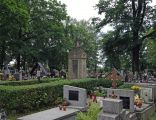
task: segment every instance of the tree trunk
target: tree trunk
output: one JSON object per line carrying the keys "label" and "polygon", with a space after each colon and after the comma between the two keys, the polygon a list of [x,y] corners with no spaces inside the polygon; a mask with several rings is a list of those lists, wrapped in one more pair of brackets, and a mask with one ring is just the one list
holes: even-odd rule
{"label": "tree trunk", "polygon": [[140,66],[139,57],[140,46],[138,45],[132,49],[132,68],[133,74],[136,72],[138,72],[139,74],[140,70]]}
{"label": "tree trunk", "polygon": [[19,53],[16,59],[17,61],[17,70],[20,71],[20,66],[21,58],[20,60],[20,55]]}
{"label": "tree trunk", "polygon": [[3,45],[1,47],[0,62],[0,68],[1,70],[4,66],[2,65],[4,65],[5,57],[6,56],[5,51],[6,50],[5,47],[6,49],[5,45],[5,41],[3,41]]}
{"label": "tree trunk", "polygon": [[140,64],[139,60],[140,56],[139,55],[140,49],[139,38],[139,34],[137,29],[134,29],[133,32],[133,41],[132,56],[132,69],[133,75],[134,75],[136,71],[139,75],[140,69]]}

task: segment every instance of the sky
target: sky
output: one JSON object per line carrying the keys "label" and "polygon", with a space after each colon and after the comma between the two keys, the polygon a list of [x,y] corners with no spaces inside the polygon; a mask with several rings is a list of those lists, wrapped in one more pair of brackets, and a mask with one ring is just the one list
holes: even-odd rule
{"label": "sky", "polygon": [[[99,11],[95,10],[94,6],[98,3],[99,0],[58,0],[61,1],[63,4],[64,2],[67,6],[67,10],[68,16],[69,14],[72,18],[76,18],[78,20],[83,20],[81,19],[87,20],[92,17],[96,17],[98,16],[98,12]],[[156,5],[156,0],[153,0],[153,4]]]}
{"label": "sky", "polygon": [[94,7],[98,2],[98,0],[58,0],[61,1],[63,4],[64,2],[67,6],[67,11],[68,15],[69,15],[73,18],[77,18],[75,19],[80,20],[84,19],[87,20],[92,17],[94,17],[98,15],[98,11],[97,10],[96,11]]}
{"label": "sky", "polygon": [[[66,4],[67,8],[67,11],[68,15],[72,17],[72,18],[76,18],[78,21],[83,20],[89,20],[91,18],[95,17],[99,17],[98,12],[98,11],[99,10],[95,9],[95,5],[97,4],[99,0],[57,0],[60,1],[65,4]],[[104,32],[106,32],[113,29],[108,25],[106,26],[101,30]],[[153,0],[153,1],[152,5],[156,5],[156,0]]]}

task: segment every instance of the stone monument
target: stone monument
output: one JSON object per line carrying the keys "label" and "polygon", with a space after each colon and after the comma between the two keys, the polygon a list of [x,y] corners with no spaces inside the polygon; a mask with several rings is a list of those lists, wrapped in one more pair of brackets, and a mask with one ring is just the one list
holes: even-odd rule
{"label": "stone monument", "polygon": [[86,66],[86,62],[87,56],[83,49],[80,48],[79,42],[77,42],[76,46],[69,52],[68,57],[68,78],[71,79],[78,79],[85,78],[87,75]]}
{"label": "stone monument", "polygon": [[81,88],[67,85],[64,85],[63,90],[63,98],[65,99],[69,102],[69,106],[67,107],[78,109],[84,111],[86,110],[87,104],[87,93],[86,89]]}

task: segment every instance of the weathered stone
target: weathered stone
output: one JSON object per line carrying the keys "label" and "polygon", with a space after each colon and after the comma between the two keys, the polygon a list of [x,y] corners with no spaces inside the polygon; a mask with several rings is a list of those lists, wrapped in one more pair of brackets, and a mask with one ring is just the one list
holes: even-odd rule
{"label": "weathered stone", "polygon": [[86,63],[87,56],[85,52],[78,46],[74,48],[69,52],[68,59],[68,78],[71,79],[78,79],[85,78],[87,76]]}
{"label": "weathered stone", "polygon": [[67,85],[64,85],[63,90],[63,97],[69,102],[70,106],[69,107],[84,109],[86,108],[87,104],[87,94],[86,89],[75,87]]}
{"label": "weathered stone", "polygon": [[119,115],[118,114],[106,113],[100,113],[98,117],[98,120],[120,120]]}
{"label": "weathered stone", "polygon": [[76,109],[69,108],[68,107],[66,111],[59,110],[59,107],[55,107],[57,108],[54,108],[40,112],[29,115],[22,117],[21,117],[16,120],[76,120],[76,113],[80,110]]}
{"label": "weathered stone", "polygon": [[122,110],[123,109],[122,100],[116,99],[107,98],[103,99],[103,112],[115,114],[120,114],[120,113]]}
{"label": "weathered stone", "polygon": [[[134,110],[134,91],[133,90],[119,89],[112,89],[108,88],[107,91],[107,97],[111,97],[109,96],[112,95],[113,92],[115,96],[116,94],[117,99],[122,99],[123,101],[123,108],[125,109],[129,109],[131,112],[134,112],[135,108]],[[128,107],[125,108],[125,103],[127,102],[124,101],[124,97],[126,99],[130,99],[126,101],[129,101],[126,103],[128,104],[129,102],[129,105],[126,105],[130,108],[126,108]]]}
{"label": "weathered stone", "polygon": [[154,101],[153,88],[148,88],[142,87],[141,90],[141,96],[140,94],[141,97],[145,103],[149,103],[153,101]]}

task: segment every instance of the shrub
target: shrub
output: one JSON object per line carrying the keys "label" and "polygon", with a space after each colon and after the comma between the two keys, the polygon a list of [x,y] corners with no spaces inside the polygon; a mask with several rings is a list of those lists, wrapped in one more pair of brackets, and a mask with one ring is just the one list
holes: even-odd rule
{"label": "shrub", "polygon": [[134,85],[128,84],[124,84],[118,87],[120,89],[132,89],[130,88]]}
{"label": "shrub", "polygon": [[88,89],[89,90],[90,90],[94,87],[98,86],[109,87],[111,86],[111,84],[110,80],[106,80],[88,79],[82,79],[80,80],[61,80],[47,83],[35,84],[31,85],[15,86],[9,86],[1,85],[0,88],[0,108],[4,108],[8,111],[7,112],[15,111],[15,109],[17,113],[23,113],[31,111],[38,110],[42,108],[56,106],[58,103],[58,98],[61,97],[62,97],[63,91],[63,85],[70,85]]}
{"label": "shrub", "polygon": [[78,113],[77,116],[77,120],[97,120],[98,115],[100,111],[100,106],[96,103],[92,102],[91,105],[86,113],[82,112]]}
{"label": "shrub", "polygon": [[53,81],[63,80],[59,78],[42,78],[40,83],[37,79],[30,80],[26,80],[14,81],[4,81],[0,83],[0,85],[13,86],[27,85],[37,84],[44,83],[55,82]]}

